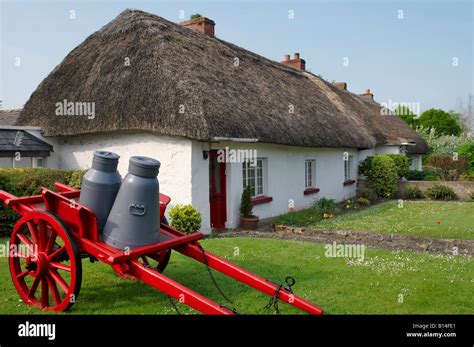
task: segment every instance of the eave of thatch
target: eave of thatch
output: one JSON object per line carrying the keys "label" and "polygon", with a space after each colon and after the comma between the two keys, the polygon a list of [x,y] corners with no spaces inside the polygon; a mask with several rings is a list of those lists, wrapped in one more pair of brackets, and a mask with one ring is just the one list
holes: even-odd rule
{"label": "eave of thatch", "polygon": [[[25,105],[17,124],[41,125],[45,136],[62,136],[101,132],[142,130],[206,141],[217,137],[257,139],[261,142],[298,146],[370,148],[386,140],[381,130],[372,128],[372,122],[366,119],[372,112],[370,107],[349,93],[344,94],[314,75],[293,69],[216,38],[212,38],[146,12],[126,10],[100,30],[90,36],[70,53],[41,83]],[[84,116],[62,116],[55,113],[55,104],[64,100],[95,103],[95,119],[88,119]],[[239,61],[239,66],[234,65],[236,57]],[[130,67],[125,64],[126,58],[130,61]]]}

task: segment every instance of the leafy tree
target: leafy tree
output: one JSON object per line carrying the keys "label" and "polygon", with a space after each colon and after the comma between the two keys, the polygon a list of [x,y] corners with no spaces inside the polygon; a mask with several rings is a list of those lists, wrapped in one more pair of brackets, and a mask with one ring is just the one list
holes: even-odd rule
{"label": "leafy tree", "polygon": [[456,117],[452,114],[439,109],[430,109],[422,113],[418,120],[420,125],[430,130],[435,129],[436,136],[451,135],[458,136],[461,132],[461,128],[459,124]]}
{"label": "leafy tree", "polygon": [[396,109],[395,107],[394,113],[402,118],[408,124],[413,128],[415,128],[419,126],[419,117],[414,113],[410,110],[408,106],[399,105]]}

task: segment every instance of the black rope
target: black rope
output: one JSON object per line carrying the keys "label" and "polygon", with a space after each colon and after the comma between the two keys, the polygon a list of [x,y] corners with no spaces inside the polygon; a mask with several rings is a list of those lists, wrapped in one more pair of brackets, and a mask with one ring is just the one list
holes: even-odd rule
{"label": "black rope", "polygon": [[[273,307],[276,313],[276,314],[280,314],[279,307],[279,296],[281,289],[287,290],[288,292],[293,293],[292,287],[296,282],[294,278],[290,276],[289,276],[285,278],[286,287],[282,284],[277,284],[275,283],[277,286],[273,295],[270,299],[268,303],[264,308],[267,309]],[[269,281],[273,283],[275,282]]]}
{"label": "black rope", "polygon": [[227,301],[232,304],[234,304],[233,301],[228,298],[219,286],[214,276],[208,263],[208,259],[204,249],[203,248],[199,243],[198,246],[201,251],[204,261],[205,264],[210,277],[215,287],[219,292],[222,297]]}
{"label": "black rope", "polygon": [[167,295],[168,298],[172,307],[178,315],[182,315],[182,313],[180,312],[173,299],[171,296]]}

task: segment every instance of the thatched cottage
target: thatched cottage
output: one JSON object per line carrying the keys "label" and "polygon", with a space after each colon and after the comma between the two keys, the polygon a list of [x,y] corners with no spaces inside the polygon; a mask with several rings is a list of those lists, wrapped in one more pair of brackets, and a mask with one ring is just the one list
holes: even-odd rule
{"label": "thatched cottage", "polygon": [[[119,170],[125,175],[130,155],[144,155],[159,159],[162,164],[159,176],[161,191],[171,196],[175,203],[190,203],[200,210],[203,216],[203,229],[238,226],[239,220],[239,205],[243,187],[251,184],[254,197],[254,213],[262,219],[288,212],[289,205],[299,209],[307,206],[317,197],[323,196],[340,200],[355,195],[358,162],[369,155],[407,151],[413,160],[419,160],[419,154],[426,152],[426,143],[398,116],[384,114],[369,91],[360,96],[349,92],[344,83],[332,84],[305,70],[305,62],[296,53],[294,57],[285,56],[283,62],[276,62],[214,37],[214,21],[204,18],[177,24],[143,11],[127,10],[76,47],[41,83],[23,108],[16,125],[41,126],[44,138],[55,147],[48,161],[48,166],[64,168],[87,168],[96,149],[106,149],[121,155]],[[247,155],[242,162],[242,153]]]}

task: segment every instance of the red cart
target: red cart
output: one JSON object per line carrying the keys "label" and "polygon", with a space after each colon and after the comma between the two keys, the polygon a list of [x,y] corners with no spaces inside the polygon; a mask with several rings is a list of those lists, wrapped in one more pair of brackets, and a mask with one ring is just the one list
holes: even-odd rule
{"label": "red cart", "polygon": [[[259,277],[234,264],[203,250],[198,241],[205,236],[199,232],[187,235],[163,223],[161,225],[161,232],[165,239],[158,243],[127,251],[115,249],[99,240],[97,219],[92,211],[74,200],[79,197],[81,191],[59,183],[54,183],[59,192],[43,188],[40,196],[18,197],[0,190],[0,199],[23,217],[15,225],[11,236],[9,264],[12,279],[17,290],[24,302],[45,310],[64,311],[70,308],[77,299],[81,287],[82,273],[81,259],[87,257],[110,265],[117,274],[121,276],[142,281],[173,298],[205,314],[236,314],[235,310],[214,302],[162,274],[173,249],[264,293],[312,314],[322,314],[322,309],[293,294],[290,287],[277,284]],[[162,219],[170,198],[160,193],[160,211]]]}

